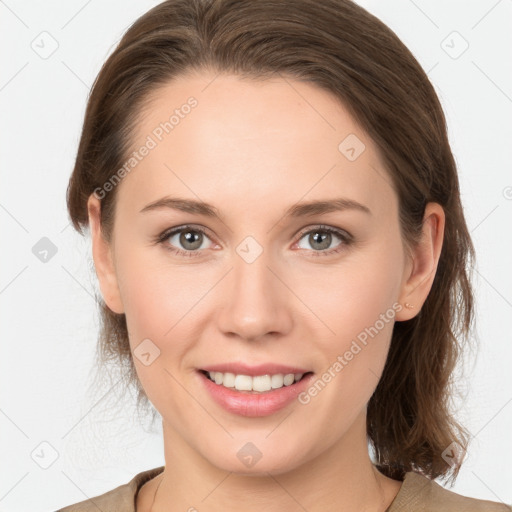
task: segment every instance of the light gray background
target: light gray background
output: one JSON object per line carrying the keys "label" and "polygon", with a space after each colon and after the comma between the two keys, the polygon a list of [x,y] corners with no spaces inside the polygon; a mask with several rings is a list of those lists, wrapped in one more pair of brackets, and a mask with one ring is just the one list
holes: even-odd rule
{"label": "light gray background", "polygon": [[[129,25],[158,1],[51,0],[47,2],[0,0],[0,48],[1,159],[0,216],[3,249],[0,253],[0,334],[1,338],[0,375],[0,511],[49,511],[102,493],[130,480],[138,472],[164,464],[160,427],[151,433],[138,426],[131,403],[122,406],[122,413],[107,422],[102,408],[112,390],[105,386],[103,402],[93,402],[86,396],[98,326],[94,294],[98,290],[91,267],[90,240],[81,238],[69,225],[65,203],[65,191],[74,162],[89,89],[101,66]],[[477,251],[477,334],[480,340],[479,354],[469,354],[465,380],[460,382],[461,391],[468,394],[465,401],[458,401],[459,418],[474,435],[466,462],[452,491],[469,496],[512,503],[511,473],[512,379],[511,375],[512,281],[511,263],[512,233],[512,70],[512,1],[360,0],[360,4],[388,24],[412,51],[432,80],[448,117],[450,139],[459,169],[464,208]],[[44,236],[50,239],[58,251],[44,263],[34,255],[33,248]],[[59,47],[49,56],[42,53],[52,51],[52,44]],[[462,37],[470,46],[458,57],[465,44]]]}

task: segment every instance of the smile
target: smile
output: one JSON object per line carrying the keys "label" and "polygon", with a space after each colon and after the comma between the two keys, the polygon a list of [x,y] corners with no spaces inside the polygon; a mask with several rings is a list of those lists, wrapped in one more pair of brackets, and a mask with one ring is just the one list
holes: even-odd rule
{"label": "smile", "polygon": [[271,375],[267,374],[263,375],[252,376],[227,372],[209,372],[202,370],[203,373],[213,382],[224,387],[234,389],[238,391],[244,391],[258,393],[266,392],[274,389],[278,389],[284,386],[289,386],[301,380],[306,375],[313,372],[302,373],[276,374]]}

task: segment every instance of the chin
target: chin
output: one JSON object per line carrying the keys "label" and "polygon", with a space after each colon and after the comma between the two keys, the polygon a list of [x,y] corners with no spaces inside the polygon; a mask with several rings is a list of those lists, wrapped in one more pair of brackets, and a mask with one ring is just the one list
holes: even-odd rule
{"label": "chin", "polygon": [[241,448],[233,451],[227,450],[217,457],[215,453],[207,457],[211,464],[225,471],[234,473],[238,475],[258,477],[268,477],[268,473],[275,474],[279,474],[286,473],[298,467],[302,462],[291,458],[298,450],[293,450],[289,447],[281,452],[274,450],[267,449],[270,453],[265,456],[265,449],[257,450],[256,446],[249,442],[242,444]]}

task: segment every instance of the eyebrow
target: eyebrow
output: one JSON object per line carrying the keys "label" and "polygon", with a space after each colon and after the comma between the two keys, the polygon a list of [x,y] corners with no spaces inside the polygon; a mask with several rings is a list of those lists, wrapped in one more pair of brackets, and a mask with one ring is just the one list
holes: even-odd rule
{"label": "eyebrow", "polygon": [[[288,208],[283,217],[293,217],[293,218],[317,215],[338,211],[351,210],[357,210],[372,215],[371,210],[366,206],[356,201],[346,198],[335,198],[333,199],[309,201],[295,204]],[[155,201],[147,205],[139,211],[142,213],[162,209],[174,209],[188,213],[207,216],[220,219],[220,211],[215,207],[205,202],[188,199],[166,196]]]}

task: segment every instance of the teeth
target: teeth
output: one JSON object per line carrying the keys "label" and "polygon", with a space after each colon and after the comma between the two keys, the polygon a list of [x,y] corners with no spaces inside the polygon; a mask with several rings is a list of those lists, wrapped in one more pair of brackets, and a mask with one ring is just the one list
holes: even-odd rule
{"label": "teeth", "polygon": [[284,386],[288,386],[300,380],[303,375],[302,373],[292,374],[288,374],[262,375],[253,377],[245,375],[236,375],[232,373],[212,372],[207,372],[211,380],[217,384],[229,388],[234,388],[240,391],[248,391],[263,392],[280,388]]}

